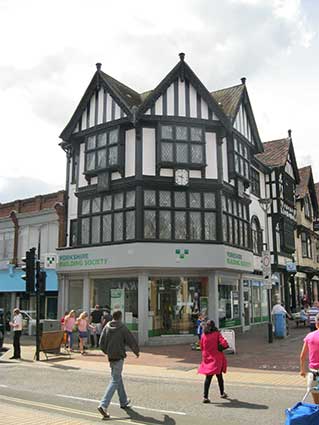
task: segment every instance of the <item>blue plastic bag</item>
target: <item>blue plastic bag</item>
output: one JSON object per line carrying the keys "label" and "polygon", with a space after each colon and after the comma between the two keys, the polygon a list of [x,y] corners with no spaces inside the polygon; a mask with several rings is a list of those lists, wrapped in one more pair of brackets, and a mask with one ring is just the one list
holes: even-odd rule
{"label": "blue plastic bag", "polygon": [[298,402],[297,404],[290,409],[286,409],[286,420],[285,425],[319,425],[319,405],[307,403]]}

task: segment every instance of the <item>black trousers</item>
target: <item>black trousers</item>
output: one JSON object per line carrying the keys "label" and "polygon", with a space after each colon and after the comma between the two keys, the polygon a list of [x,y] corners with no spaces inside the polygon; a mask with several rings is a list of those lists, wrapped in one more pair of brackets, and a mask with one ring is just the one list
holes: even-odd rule
{"label": "black trousers", "polygon": [[[204,385],[204,398],[208,398],[209,390],[211,383],[212,379],[214,375],[206,375],[206,377]],[[218,382],[220,392],[220,396],[224,394],[224,384],[223,377],[222,373],[216,375]]]}
{"label": "black trousers", "polygon": [[14,354],[13,354],[15,358],[20,358],[21,356],[20,339],[22,331],[15,331],[13,332],[14,334],[13,342],[14,350]]}

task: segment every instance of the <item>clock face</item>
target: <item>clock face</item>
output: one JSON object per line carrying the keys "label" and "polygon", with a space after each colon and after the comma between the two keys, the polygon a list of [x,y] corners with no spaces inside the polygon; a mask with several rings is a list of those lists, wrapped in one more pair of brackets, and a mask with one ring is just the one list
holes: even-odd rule
{"label": "clock face", "polygon": [[188,184],[189,182],[189,175],[188,170],[182,169],[177,169],[175,172],[175,183],[180,186],[184,186]]}

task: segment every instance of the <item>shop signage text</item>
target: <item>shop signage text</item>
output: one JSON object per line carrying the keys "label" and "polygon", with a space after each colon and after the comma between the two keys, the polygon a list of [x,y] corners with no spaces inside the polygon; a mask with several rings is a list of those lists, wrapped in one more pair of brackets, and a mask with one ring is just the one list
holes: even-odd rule
{"label": "shop signage text", "polygon": [[58,264],[60,268],[67,267],[79,267],[83,266],[90,267],[94,267],[108,264],[108,260],[105,258],[90,258],[88,253],[82,253],[84,254],[70,255],[63,255],[59,256],[59,262]]}
{"label": "shop signage text", "polygon": [[241,254],[229,251],[227,251],[226,254],[226,263],[231,265],[243,267],[251,267],[251,262],[243,260],[243,256]]}

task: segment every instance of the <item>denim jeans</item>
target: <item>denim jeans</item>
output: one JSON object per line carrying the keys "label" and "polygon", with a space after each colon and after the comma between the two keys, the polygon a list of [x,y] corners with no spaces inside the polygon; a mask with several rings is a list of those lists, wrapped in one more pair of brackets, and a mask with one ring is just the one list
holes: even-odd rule
{"label": "denim jeans", "polygon": [[128,401],[123,382],[122,377],[122,373],[124,361],[123,359],[116,361],[110,361],[111,375],[111,380],[99,405],[105,408],[108,407],[116,390],[119,396],[120,406],[125,406]]}

